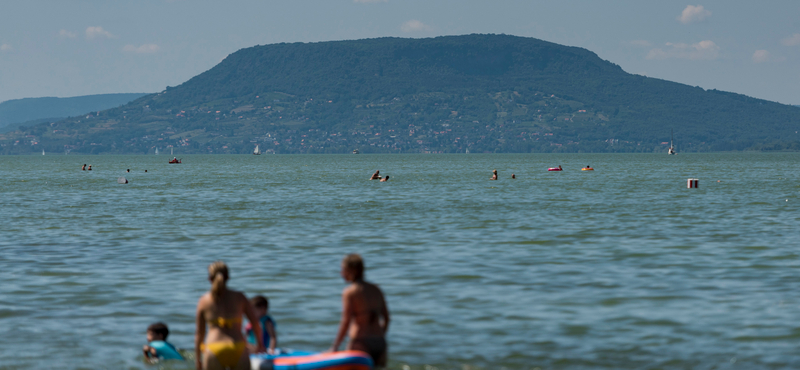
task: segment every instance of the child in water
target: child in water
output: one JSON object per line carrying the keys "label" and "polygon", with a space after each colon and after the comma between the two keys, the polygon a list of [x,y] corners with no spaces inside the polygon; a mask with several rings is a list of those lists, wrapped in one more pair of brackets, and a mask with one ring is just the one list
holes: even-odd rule
{"label": "child in water", "polygon": [[166,341],[169,331],[166,324],[159,322],[151,325],[147,328],[147,336],[148,344],[143,346],[143,355],[151,361],[151,362],[157,360],[184,360],[183,356],[180,354],[174,346]]}
{"label": "child in water", "polygon": [[[277,337],[275,331],[275,324],[273,319],[268,315],[269,303],[266,297],[259,295],[254,297],[250,300],[251,304],[254,308],[256,315],[259,319],[260,326],[262,329],[262,333],[263,343],[267,346],[269,354],[274,354],[277,343]],[[252,329],[252,325],[248,324],[246,327],[247,341],[254,349],[257,342],[256,339],[255,334]]]}

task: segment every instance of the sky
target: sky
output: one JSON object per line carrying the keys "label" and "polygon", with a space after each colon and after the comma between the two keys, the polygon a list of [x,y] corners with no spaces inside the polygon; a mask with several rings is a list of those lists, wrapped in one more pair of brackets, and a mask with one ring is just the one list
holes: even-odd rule
{"label": "sky", "polygon": [[633,73],[711,89],[729,91],[787,104],[800,105],[800,1],[796,0],[702,0],[698,4],[685,1],[597,0],[261,0],[0,0],[0,100],[49,96],[64,97],[104,93],[157,92],[179,84],[207,70],[240,48],[283,42],[312,42],[392,36],[418,38],[479,33],[511,34],[585,48]]}

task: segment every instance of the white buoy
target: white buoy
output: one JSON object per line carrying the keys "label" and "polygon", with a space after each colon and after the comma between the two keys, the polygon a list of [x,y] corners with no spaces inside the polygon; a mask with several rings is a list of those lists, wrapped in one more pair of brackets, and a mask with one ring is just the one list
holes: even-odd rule
{"label": "white buoy", "polygon": [[699,186],[699,180],[697,179],[689,178],[687,181],[687,188],[698,188]]}

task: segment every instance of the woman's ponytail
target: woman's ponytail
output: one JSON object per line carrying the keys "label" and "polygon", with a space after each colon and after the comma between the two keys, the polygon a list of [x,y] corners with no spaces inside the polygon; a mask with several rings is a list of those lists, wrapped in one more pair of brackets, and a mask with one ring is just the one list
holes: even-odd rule
{"label": "woman's ponytail", "polygon": [[212,284],[211,291],[212,297],[216,300],[220,297],[226,288],[226,283],[229,277],[227,265],[221,261],[216,261],[209,266],[208,270],[209,274],[209,278]]}

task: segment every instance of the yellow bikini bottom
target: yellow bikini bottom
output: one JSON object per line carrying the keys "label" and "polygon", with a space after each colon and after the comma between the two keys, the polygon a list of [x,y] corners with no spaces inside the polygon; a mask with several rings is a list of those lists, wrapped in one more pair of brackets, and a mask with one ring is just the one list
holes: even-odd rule
{"label": "yellow bikini bottom", "polygon": [[223,367],[233,368],[237,366],[242,355],[246,348],[246,342],[240,341],[242,342],[221,342],[205,343],[201,345],[201,349],[212,353]]}

